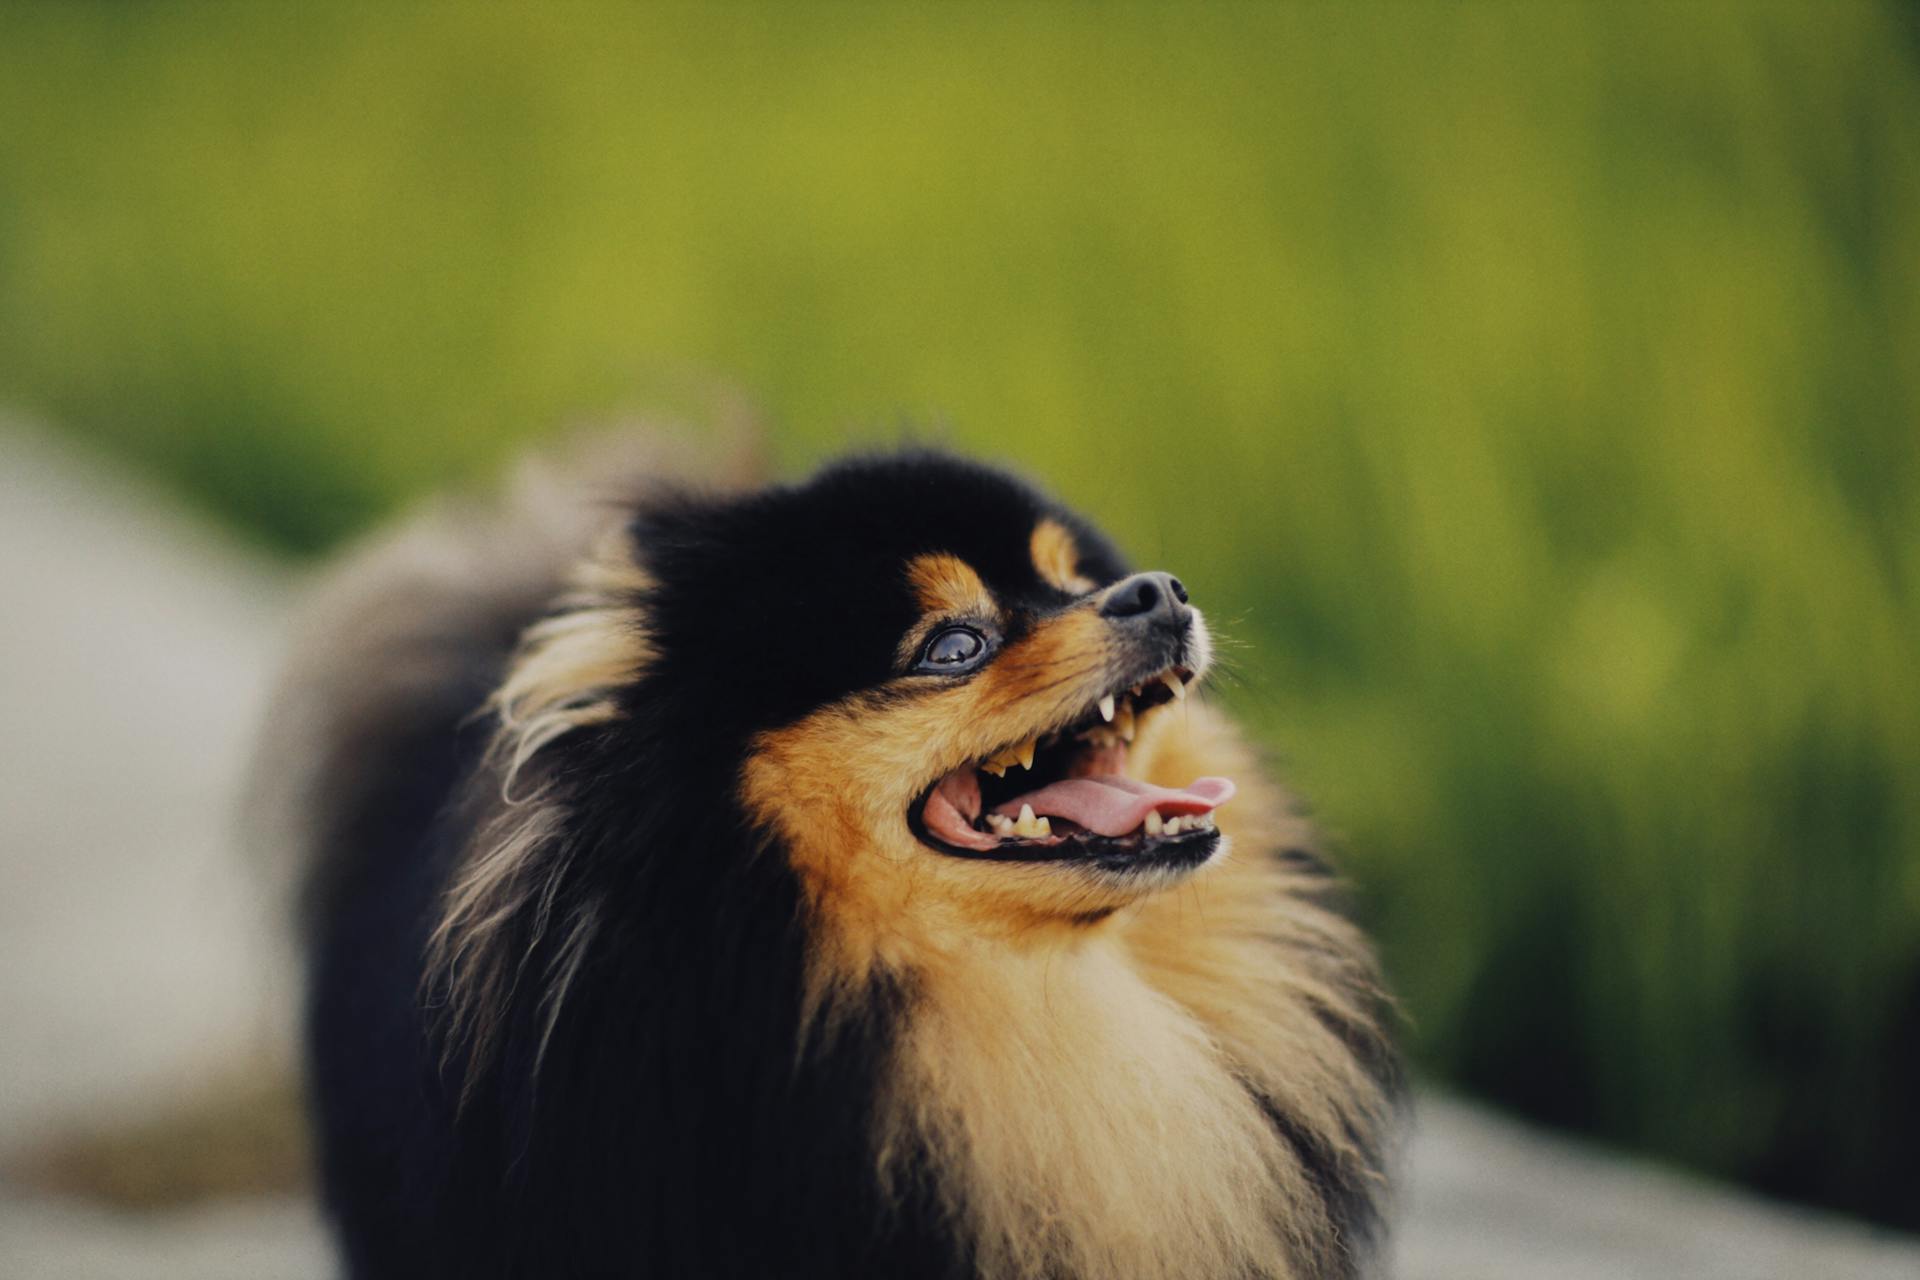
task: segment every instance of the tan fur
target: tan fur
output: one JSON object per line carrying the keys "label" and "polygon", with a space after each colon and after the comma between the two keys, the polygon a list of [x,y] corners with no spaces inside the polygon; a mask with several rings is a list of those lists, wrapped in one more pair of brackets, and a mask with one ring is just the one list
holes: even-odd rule
{"label": "tan fur", "polygon": [[1051,585],[1071,595],[1080,595],[1092,592],[1097,585],[1079,571],[1080,551],[1070,532],[1059,522],[1051,518],[1043,518],[1035,526],[1030,541],[1030,555],[1040,577]]}
{"label": "tan fur", "polygon": [[[604,535],[597,554],[577,568],[554,613],[526,629],[507,676],[489,702],[498,726],[488,752],[501,782],[498,807],[471,848],[450,887],[428,946],[428,979],[445,990],[450,1041],[484,1053],[517,974],[517,962],[503,950],[501,930],[531,905],[538,930],[548,929],[552,896],[566,865],[541,856],[557,830],[561,815],[538,788],[515,794],[520,772],[541,749],[566,735],[610,721],[619,714],[615,694],[635,679],[649,654],[638,596],[649,585],[623,529]],[[556,924],[567,931],[560,965],[541,992],[548,1032],[600,921],[590,912]]]}
{"label": "tan fur", "polygon": [[1059,928],[1076,916],[1121,905],[1134,895],[1099,878],[1060,869],[935,857],[913,837],[903,822],[908,808],[931,781],[1000,747],[1062,727],[1085,711],[1105,676],[1105,627],[1088,604],[1034,628],[971,681],[897,702],[881,693],[855,696],[759,739],[746,767],[743,795],[748,811],[787,835],[795,867],[820,908],[822,987],[863,979],[875,962],[902,964],[946,937]]}
{"label": "tan fur", "polygon": [[920,623],[903,636],[896,650],[896,660],[902,668],[911,665],[915,655],[942,623],[957,620],[1004,622],[998,603],[977,573],[963,561],[951,555],[936,553],[916,557],[907,564],[906,577],[923,612]]}
{"label": "tan fur", "polygon": [[540,748],[568,732],[612,719],[617,711],[612,695],[633,679],[648,656],[643,617],[634,602],[649,583],[623,530],[610,534],[597,554],[574,572],[571,591],[559,601],[555,613],[532,626],[524,634],[509,675],[488,702],[500,723],[495,750],[508,800],[518,771]]}
{"label": "tan fur", "polygon": [[809,894],[817,939],[815,999],[826,1007],[880,970],[903,977],[917,997],[877,1132],[883,1172],[914,1151],[934,1151],[951,1212],[970,1231],[987,1277],[1256,1275],[1313,1276],[1329,1234],[1318,1197],[1297,1157],[1250,1098],[1251,1081],[1308,1135],[1372,1176],[1349,1134],[1376,1135],[1388,1104],[1326,1023],[1368,1034],[1376,991],[1369,952],[1355,929],[1315,901],[1316,884],[1260,854],[1304,843],[1307,836],[1225,721],[1196,699],[1146,715],[1130,772],[1172,786],[1212,773],[1236,778],[1243,792],[1217,815],[1228,851],[1196,875],[1124,882],[1072,864],[1004,864],[943,856],[919,844],[905,825],[906,810],[932,780],[1003,745],[1068,723],[1107,687],[1106,628],[1088,605],[1041,624],[972,682],[912,699],[855,698],[760,739],[744,777],[747,808],[781,833]]}
{"label": "tan fur", "polygon": [[907,565],[907,577],[923,610],[930,615],[965,616],[973,615],[989,617],[997,616],[999,611],[993,596],[975,571],[958,557],[946,554],[930,554],[917,557]]}

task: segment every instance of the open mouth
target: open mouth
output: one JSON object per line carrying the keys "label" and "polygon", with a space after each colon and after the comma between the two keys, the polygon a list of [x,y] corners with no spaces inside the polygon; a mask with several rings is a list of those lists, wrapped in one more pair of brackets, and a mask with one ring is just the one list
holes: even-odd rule
{"label": "open mouth", "polygon": [[1128,867],[1205,862],[1219,842],[1212,812],[1235,794],[1234,784],[1226,778],[1201,778],[1180,789],[1157,786],[1126,775],[1128,752],[1143,718],[1186,695],[1192,672],[1177,665],[1101,697],[1069,726],[1011,745],[941,777],[911,809],[908,822],[920,840],[947,854],[1007,861],[1095,859],[1107,865]]}

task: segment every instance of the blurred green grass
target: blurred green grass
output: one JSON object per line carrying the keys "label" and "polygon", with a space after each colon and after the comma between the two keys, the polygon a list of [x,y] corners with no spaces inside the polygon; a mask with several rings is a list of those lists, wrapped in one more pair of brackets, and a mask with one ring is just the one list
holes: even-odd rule
{"label": "blurred green grass", "polygon": [[1262,728],[1347,847],[1431,1070],[1532,1113],[1775,1190],[1920,1227],[1920,688],[1920,63],[1913,10],[1841,4],[1599,8],[1418,6],[508,8],[8,7],[0,24],[0,395],[108,443],[282,549],[320,551],[425,488],[485,472],[531,436],[634,406],[695,406],[728,379],[770,409],[788,466],[930,421],[967,449],[1019,460],[1194,586],[1239,646],[1227,695]]}

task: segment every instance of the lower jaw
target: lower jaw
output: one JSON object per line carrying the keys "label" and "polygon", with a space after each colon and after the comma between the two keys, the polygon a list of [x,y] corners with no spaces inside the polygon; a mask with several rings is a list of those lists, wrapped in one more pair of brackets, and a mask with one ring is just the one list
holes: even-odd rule
{"label": "lower jaw", "polygon": [[1150,872],[1174,872],[1194,869],[1211,860],[1218,851],[1221,837],[1217,829],[1207,829],[1173,837],[1147,838],[1144,847],[1104,851],[1096,846],[1076,860],[1104,873],[1128,875]]}
{"label": "lower jaw", "polygon": [[1087,833],[1071,835],[1055,844],[1045,846],[1010,842],[992,849],[974,850],[949,845],[926,831],[922,817],[923,800],[909,812],[909,827],[920,842],[946,856],[993,863],[1075,865],[1115,874],[1188,869],[1204,864],[1217,852],[1221,833],[1211,827],[1174,836],[1148,836],[1141,832],[1110,838]]}

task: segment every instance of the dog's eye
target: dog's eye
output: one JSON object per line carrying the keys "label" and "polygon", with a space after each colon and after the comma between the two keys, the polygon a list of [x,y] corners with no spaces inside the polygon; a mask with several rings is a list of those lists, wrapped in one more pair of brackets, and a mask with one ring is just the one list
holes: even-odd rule
{"label": "dog's eye", "polygon": [[972,629],[961,625],[943,629],[931,637],[923,650],[917,669],[926,672],[954,673],[969,670],[978,665],[988,651],[984,636]]}

